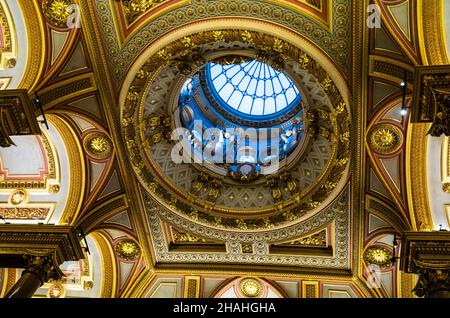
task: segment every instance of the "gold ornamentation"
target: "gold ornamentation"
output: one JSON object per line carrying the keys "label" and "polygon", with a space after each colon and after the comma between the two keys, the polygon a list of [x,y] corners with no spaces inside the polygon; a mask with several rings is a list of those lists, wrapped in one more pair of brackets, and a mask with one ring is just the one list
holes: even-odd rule
{"label": "gold ornamentation", "polygon": [[[1,31],[3,38],[3,46],[0,50],[0,69],[10,68],[10,61],[14,61],[14,65],[16,61],[15,57],[11,57],[13,45],[12,47],[14,33],[11,32],[11,28],[8,21],[6,13],[4,8],[0,4],[0,25]],[[4,53],[5,57],[6,58],[2,58]]]}
{"label": "gold ornamentation", "polygon": [[185,46],[187,48],[194,48],[196,46],[192,37],[188,36],[187,36],[183,38],[182,42]]}
{"label": "gold ornamentation", "polygon": [[317,208],[320,204],[320,202],[312,200],[308,200],[306,203],[306,206],[310,208]]}
{"label": "gold ornamentation", "polygon": [[382,154],[390,154],[395,152],[402,146],[403,140],[403,135],[400,129],[394,125],[388,124],[382,124],[375,127],[371,133],[369,141],[371,148],[376,152]]}
{"label": "gold ornamentation", "polygon": [[213,31],[213,36],[215,41],[218,42],[224,42],[225,40],[225,39],[224,35],[222,31]]}
{"label": "gold ornamentation", "polygon": [[138,77],[136,78],[143,79],[148,78],[150,74],[151,73],[142,69],[140,70],[139,70],[136,76]]}
{"label": "gold ornamentation", "polygon": [[216,227],[221,228],[223,228],[223,224],[222,223],[223,221],[221,217],[216,217],[218,216],[214,217],[214,222]]}
{"label": "gold ornamentation", "polygon": [[349,143],[350,139],[350,132],[346,132],[340,135],[340,141],[343,143]]}
{"label": "gold ornamentation", "polygon": [[26,190],[24,190],[20,189],[15,191],[10,195],[9,200],[12,205],[19,205],[27,201],[28,196]]}
{"label": "gold ornamentation", "polygon": [[302,1],[307,3],[312,6],[313,6],[319,10],[323,9],[322,8],[322,0],[302,0]]}
{"label": "gold ornamentation", "polygon": [[246,43],[250,44],[254,44],[253,37],[252,39],[252,34],[248,31],[246,30],[241,33],[242,40]]}
{"label": "gold ornamentation", "polygon": [[198,212],[196,211],[192,211],[189,215],[190,218],[194,220],[198,220],[199,218]]}
{"label": "gold ornamentation", "polygon": [[299,58],[299,62],[302,68],[305,69],[308,67],[310,60],[307,54],[305,53],[303,53]]}
{"label": "gold ornamentation", "polygon": [[328,91],[331,87],[333,84],[333,82],[327,74],[327,77],[322,81],[320,85],[321,85],[322,88],[326,91]]}
{"label": "gold ornamentation", "polygon": [[99,132],[93,132],[86,135],[83,140],[83,145],[84,149],[88,155],[94,159],[101,160],[108,158],[112,154],[113,146],[111,141],[107,135],[103,133]]}
{"label": "gold ornamentation", "polygon": [[303,247],[327,247],[327,242],[326,231],[325,229],[320,232],[297,240],[291,241],[281,245],[305,246]]}
{"label": "gold ornamentation", "polygon": [[172,53],[167,52],[165,49],[162,49],[157,52],[157,56],[161,58],[166,61],[167,60],[168,60],[172,57]]}
{"label": "gold ornamentation", "polygon": [[172,232],[173,242],[177,244],[184,243],[207,243],[207,240],[203,238],[197,236],[190,233],[183,232],[172,227]]}
{"label": "gold ornamentation", "polygon": [[159,186],[156,182],[152,182],[149,184],[149,188],[150,192],[155,193],[156,193],[157,190]]}
{"label": "gold ornamentation", "polygon": [[20,220],[45,220],[50,211],[50,208],[19,208],[0,208],[0,215],[3,219]]}
{"label": "gold ornamentation", "polygon": [[339,104],[336,107],[336,114],[338,115],[342,113],[343,113],[344,109],[345,111],[346,106],[345,102],[343,102]]}
{"label": "gold ornamentation", "polygon": [[241,219],[238,219],[236,220],[237,228],[241,230],[246,230],[248,229],[247,225],[245,221]]}
{"label": "gold ornamentation", "polygon": [[66,288],[65,290],[64,284],[60,283],[56,283],[49,287],[47,294],[47,297],[50,298],[64,298],[66,293]]}
{"label": "gold ornamentation", "polygon": [[253,252],[253,245],[251,244],[241,244],[241,249],[242,253],[247,254],[252,254]]}
{"label": "gold ornamentation", "polygon": [[141,249],[137,243],[133,240],[121,240],[116,244],[115,249],[115,250],[120,258],[127,260],[131,260],[135,259],[140,255],[141,251]]}
{"label": "gold ornamentation", "polygon": [[274,44],[273,46],[274,50],[278,52],[283,53],[284,45],[283,41],[277,38],[274,39]]}
{"label": "gold ornamentation", "polygon": [[57,27],[67,27],[67,22],[70,15],[74,13],[72,5],[75,4],[70,0],[44,0],[42,4],[42,9],[45,16],[50,24]]}
{"label": "gold ornamentation", "polygon": [[139,99],[139,93],[134,91],[129,91],[131,92],[128,92],[127,96],[127,100],[131,101],[135,101]]}
{"label": "gold ornamentation", "polygon": [[258,280],[254,278],[244,278],[241,282],[239,286],[242,293],[243,294],[247,297],[254,298],[261,296],[262,290],[262,285],[259,280]]}
{"label": "gold ornamentation", "polygon": [[449,193],[450,193],[450,183],[444,183],[442,186],[444,192]]}
{"label": "gold ornamentation", "polygon": [[[299,206],[301,210],[306,208],[305,201],[312,196],[319,205],[330,192],[325,190],[324,185],[328,182],[336,182],[344,175],[344,170],[337,162],[336,155],[341,158],[350,152],[350,136],[349,132],[350,120],[348,112],[344,111],[339,117],[340,124],[332,135],[333,153],[328,170],[335,168],[336,173],[329,174],[321,173],[320,184],[313,188],[304,190],[292,183],[291,188],[294,192],[290,193],[287,181],[276,180],[274,187],[274,200],[281,195],[281,200],[271,207],[264,208],[260,211],[269,214],[271,219],[277,226],[288,221],[281,217],[282,213],[291,212],[294,218],[299,216],[299,211],[293,209],[294,205]],[[217,228],[215,221],[211,214],[215,212],[227,215],[219,225],[229,228],[247,227],[249,231],[265,226],[261,218],[244,218],[245,222],[237,222],[238,217],[230,215],[232,211],[223,207],[222,203],[217,205],[210,201],[215,198],[217,191],[213,189],[210,197],[208,194],[211,188],[208,183],[200,190],[201,196],[195,193],[201,188],[196,184],[194,189],[189,189],[190,194],[180,193],[180,202],[176,212],[188,215],[188,210],[181,207],[188,203],[199,211],[199,220],[204,221]],[[245,31],[250,34],[254,44],[257,57],[272,59],[277,56],[284,56],[297,62],[305,52],[288,42],[275,41],[275,37],[258,32],[239,29],[220,30],[226,42],[243,42],[242,38]],[[142,128],[138,123],[132,124],[123,130],[126,141],[135,139],[139,136],[146,136],[145,140],[139,140],[134,147],[128,150],[130,157],[135,157],[134,163],[145,160],[144,167],[147,169],[136,169],[145,183],[148,191],[148,185],[159,170],[156,165],[141,157],[140,153],[149,135],[142,131],[138,132],[137,128]],[[334,109],[344,100],[339,90],[323,68],[311,56],[307,56],[308,62],[307,70],[318,79],[318,84],[328,80],[331,89],[325,93],[330,99]],[[172,60],[176,60],[181,56],[187,55],[186,51],[193,51],[186,48],[182,37],[167,45],[164,49],[166,54],[172,54]],[[214,31],[212,30],[190,35],[199,49],[214,42]],[[142,101],[133,104],[127,99],[123,109],[132,109],[125,117],[140,118],[136,115],[142,116],[144,109]],[[161,62],[161,57],[156,54],[149,58],[143,68],[147,70],[153,70],[150,78],[155,78],[160,70],[154,66]],[[145,84],[143,80],[135,79],[129,91],[136,91],[136,86],[139,90],[141,100],[145,95],[143,91],[150,83],[150,79]],[[275,42],[283,45],[283,54],[274,51],[273,46]],[[170,181],[161,180],[171,191],[177,189]],[[347,142],[337,142],[342,135]],[[163,197],[162,192],[155,193],[159,198]],[[320,195],[313,195],[320,189]],[[302,190],[301,196],[295,196]],[[141,106],[129,107],[137,104]],[[232,198],[228,194],[226,198]],[[216,32],[216,37],[220,34]]]}
{"label": "gold ornamentation", "polygon": [[347,157],[339,159],[336,160],[336,164],[340,166],[344,166],[347,165],[347,164],[349,160],[349,158]]}
{"label": "gold ornamentation", "polygon": [[380,266],[381,268],[385,268],[390,267],[392,263],[391,260],[393,256],[393,254],[392,250],[382,246],[374,246],[367,248],[363,256],[364,259],[367,264],[371,264]]}
{"label": "gold ornamentation", "polygon": [[263,219],[264,224],[266,228],[270,229],[274,227],[274,223],[273,225],[269,217],[267,217]]}
{"label": "gold ornamentation", "polygon": [[51,186],[50,184],[49,193],[51,194],[55,194],[59,192],[60,190],[60,185],[58,184],[52,184]]}
{"label": "gold ornamentation", "polygon": [[125,0],[121,1],[126,17],[128,24],[130,24],[137,20],[141,16],[146,13],[165,1],[166,0]]}
{"label": "gold ornamentation", "polygon": [[296,220],[297,218],[295,214],[292,212],[291,211],[283,213],[283,215],[286,221],[291,222]]}

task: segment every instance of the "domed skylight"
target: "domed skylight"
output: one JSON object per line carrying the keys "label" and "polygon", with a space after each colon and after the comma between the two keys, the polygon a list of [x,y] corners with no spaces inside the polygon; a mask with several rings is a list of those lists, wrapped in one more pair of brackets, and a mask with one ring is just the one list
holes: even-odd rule
{"label": "domed skylight", "polygon": [[207,65],[206,70],[210,89],[219,101],[222,106],[229,107],[240,114],[261,117],[283,113],[299,103],[301,99],[300,93],[293,82],[283,73],[276,70],[264,63],[253,59],[252,61],[239,64],[226,65],[211,63]]}

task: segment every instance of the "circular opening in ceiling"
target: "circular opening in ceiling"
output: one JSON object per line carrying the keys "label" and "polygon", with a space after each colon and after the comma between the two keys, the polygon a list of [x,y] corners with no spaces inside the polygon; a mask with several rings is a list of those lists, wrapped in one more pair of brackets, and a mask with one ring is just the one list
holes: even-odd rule
{"label": "circular opening in ceiling", "polygon": [[284,73],[276,70],[269,65],[257,60],[252,60],[237,64],[228,64],[210,63],[206,65],[205,70],[206,82],[211,93],[220,106],[237,117],[249,120],[268,120],[282,116],[290,111],[298,105],[301,101],[302,97],[299,91],[291,79]]}
{"label": "circular opening in ceiling", "polygon": [[235,180],[249,182],[255,180],[262,174],[274,173],[285,164],[287,158],[298,153],[304,140],[304,113],[302,95],[292,80],[288,77],[289,71],[283,72],[275,70],[272,66],[253,58],[243,57],[233,59],[226,56],[211,61],[199,68],[195,74],[184,80],[178,99],[178,121],[185,130],[183,133],[184,147],[189,148],[188,155],[192,154],[195,163],[200,163],[208,170],[222,176],[228,176]]}

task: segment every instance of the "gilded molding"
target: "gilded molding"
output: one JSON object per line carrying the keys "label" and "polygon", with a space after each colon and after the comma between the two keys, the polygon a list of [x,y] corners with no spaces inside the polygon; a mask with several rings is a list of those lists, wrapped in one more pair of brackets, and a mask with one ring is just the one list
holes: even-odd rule
{"label": "gilded molding", "polygon": [[419,11],[419,43],[421,47],[421,51],[424,61],[424,65],[441,65],[448,64],[449,62],[445,45],[446,30],[444,28],[444,17],[443,12],[444,0],[434,0],[432,1],[418,1],[419,5],[418,9]]}
{"label": "gilded molding", "polygon": [[104,160],[108,158],[112,155],[113,151],[113,146],[112,142],[109,137],[105,134],[100,132],[95,131],[88,134],[83,138],[83,147],[86,153],[92,158],[96,160]]}
{"label": "gilded molding", "polygon": [[70,7],[75,3],[71,0],[44,0],[42,3],[42,10],[47,20],[51,25],[59,28],[63,27],[67,28],[67,21],[70,15],[73,14],[73,9]]}
{"label": "gilded molding", "polygon": [[0,293],[0,297],[4,297],[4,295],[11,290],[11,289],[15,284],[17,280],[17,269],[13,268],[9,268],[5,269],[5,276],[4,287],[2,293],[1,295]]}
{"label": "gilded molding", "polygon": [[113,250],[109,242],[103,234],[98,232],[94,232],[90,234],[95,241],[101,253],[102,262],[101,267],[102,278],[101,281],[102,286],[101,289],[101,298],[111,298],[116,296],[117,281],[115,280],[118,278],[117,273],[117,267],[115,259]]}
{"label": "gilded molding", "polygon": [[261,296],[263,291],[263,286],[259,280],[255,278],[251,277],[247,277],[247,278],[242,279],[239,285],[240,292],[247,297],[252,298],[256,298]]}
{"label": "gilded molding", "polygon": [[373,127],[368,139],[369,144],[372,149],[379,154],[391,154],[396,152],[403,144],[403,134],[400,128],[394,125],[390,124],[380,124]]}
{"label": "gilded molding", "polygon": [[15,55],[16,49],[14,46],[16,39],[15,40],[16,35],[15,34],[14,25],[10,19],[10,16],[7,8],[5,8],[3,3],[0,3],[0,18],[1,34],[3,42],[3,46],[0,50],[0,69],[11,68],[15,66],[16,62],[16,57]]}
{"label": "gilded molding", "polygon": [[200,291],[201,277],[199,276],[186,276],[185,279],[184,286],[185,284],[184,293],[184,298],[199,298],[200,296]]}
{"label": "gilded molding", "polygon": [[291,8],[287,8],[278,2],[274,3],[265,1],[255,0],[250,1],[244,0],[239,2],[218,0],[209,0],[206,8],[205,1],[193,1],[189,4],[158,16],[150,23],[145,24],[138,30],[121,46],[115,34],[115,25],[111,7],[106,0],[95,1],[95,8],[102,32],[105,36],[109,66],[117,83],[121,83],[134,58],[142,52],[147,45],[171,30],[187,23],[193,23],[198,17],[213,19],[223,19],[230,16],[243,19],[247,18],[250,10],[254,19],[268,20],[274,23],[281,24],[288,28],[304,35],[321,47],[323,51],[334,58],[342,69],[347,73],[350,67],[348,57],[350,53],[351,45],[346,39],[350,32],[350,25],[347,18],[350,14],[350,7],[346,0],[338,0],[332,1],[332,33],[328,30],[326,26],[305,14],[300,14]]}
{"label": "gilded molding", "polygon": [[[175,54],[188,54],[191,49],[185,47],[185,43],[181,40],[176,40],[148,59],[145,65],[139,69],[150,74],[143,78],[138,72],[128,91],[122,110],[122,123],[130,160],[135,169],[136,173],[150,192],[161,200],[171,203],[176,211],[181,213],[189,211],[188,205],[195,204],[195,209],[199,209],[198,218],[210,222],[215,223],[208,214],[212,211],[224,214],[234,214],[238,217],[242,217],[239,210],[204,204],[199,200],[193,201],[189,195],[181,192],[167,181],[164,175],[157,166],[152,156],[147,149],[141,149],[145,143],[145,133],[142,129],[137,135],[137,124],[131,125],[133,121],[142,122],[146,119],[143,116],[144,93],[155,79],[160,70],[175,57]],[[288,210],[300,217],[307,212],[318,208],[319,204],[327,199],[330,194],[337,191],[337,183],[341,181],[348,167],[350,150],[350,115],[345,102],[344,96],[322,66],[310,56],[307,70],[321,82],[328,81],[323,93],[328,95],[331,106],[329,120],[334,130],[331,138],[333,146],[332,155],[318,182],[305,189],[300,195],[294,196],[270,208],[262,208],[251,212],[271,214],[271,222],[278,225],[293,221],[280,216]],[[251,229],[259,229],[261,221],[264,225],[268,224],[260,218],[252,220],[247,219],[244,224],[234,217],[223,218],[223,225],[230,227],[243,227]],[[277,38],[263,33],[250,31],[255,44],[264,47],[270,47],[276,42]],[[214,30],[190,35],[197,46],[209,43],[214,41]],[[278,39],[284,46],[284,51],[286,55],[295,60],[304,55],[303,51],[289,43]],[[221,31],[221,35],[229,41],[237,41],[242,40],[242,32],[238,30]],[[157,186],[161,181],[180,197],[172,203],[172,196],[162,187]],[[160,66],[155,70],[156,65]]]}
{"label": "gilded molding", "polygon": [[121,240],[115,244],[114,250],[120,258],[128,261],[131,260],[138,258],[141,253],[141,249],[138,243],[133,240],[127,239],[125,240]]}
{"label": "gilded molding", "polygon": [[120,2],[126,15],[127,23],[131,24],[149,11],[153,9],[164,2],[166,1],[164,0],[125,0]]}
{"label": "gilded molding", "polygon": [[[331,205],[306,221],[283,228],[258,231],[232,231],[228,229],[216,228],[174,214],[169,207],[159,204],[152,199],[149,194],[144,193],[144,200],[147,209],[148,225],[152,234],[157,264],[190,264],[200,262],[211,265],[215,263],[226,264],[240,263],[242,266],[252,264],[275,264],[287,266],[294,266],[341,269],[346,269],[349,265],[349,254],[350,250],[348,245],[350,225],[348,221],[349,213],[349,193],[348,186]],[[333,255],[320,257],[297,255],[274,255],[269,253],[267,249],[268,244],[289,240],[307,235],[319,228],[329,224],[335,219],[335,228],[333,240],[335,243]],[[200,234],[205,238],[227,242],[227,253],[186,252],[182,255],[169,251],[162,229],[163,222],[167,222],[182,230]],[[241,243],[254,243],[254,254],[244,253],[241,249]]]}
{"label": "gilded molding", "polygon": [[28,35],[27,37],[28,45],[28,58],[26,70],[22,81],[18,87],[26,89],[30,91],[37,85],[42,74],[43,67],[44,63],[45,53],[44,27],[38,3],[35,1],[18,1],[23,13]]}
{"label": "gilded molding", "polygon": [[60,182],[59,163],[57,155],[56,150],[51,142],[50,136],[48,134],[45,130],[41,130],[42,133],[40,137],[45,153],[49,168],[48,173],[41,180],[37,181],[29,181],[17,179],[18,180],[0,180],[0,189],[23,189],[30,190],[43,189],[48,190],[50,193],[54,187]]}
{"label": "gilded molding", "polygon": [[427,180],[426,175],[427,149],[427,132],[429,128],[429,124],[409,124],[412,128],[408,130],[408,134],[406,143],[407,147],[406,151],[407,155],[406,162],[406,174],[409,211],[412,224],[414,229],[422,231],[431,231],[434,227],[429,204]]}

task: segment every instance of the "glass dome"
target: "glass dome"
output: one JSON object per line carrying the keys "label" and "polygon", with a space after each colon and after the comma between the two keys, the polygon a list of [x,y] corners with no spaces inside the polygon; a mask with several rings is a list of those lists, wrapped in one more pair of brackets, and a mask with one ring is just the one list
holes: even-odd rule
{"label": "glass dome", "polygon": [[210,90],[220,105],[235,114],[244,118],[259,118],[264,119],[284,114],[289,111],[301,101],[301,94],[292,81],[285,74],[274,69],[270,66],[262,62],[255,60],[243,63],[226,65],[210,63],[206,66],[206,77]]}

